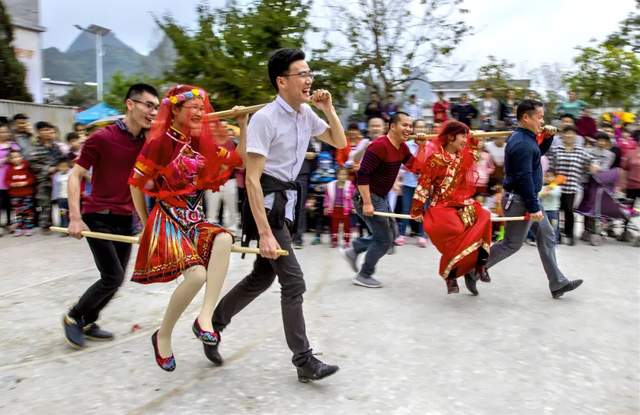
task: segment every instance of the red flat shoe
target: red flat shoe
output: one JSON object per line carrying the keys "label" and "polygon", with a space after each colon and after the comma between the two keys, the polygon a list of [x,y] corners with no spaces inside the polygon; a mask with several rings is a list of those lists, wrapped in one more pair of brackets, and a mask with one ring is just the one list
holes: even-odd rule
{"label": "red flat shoe", "polygon": [[155,357],[156,362],[160,368],[166,371],[170,372],[176,369],[176,363],[173,353],[170,357],[164,358],[159,354],[157,343],[157,336],[158,330],[152,334],[152,344],[154,349]]}

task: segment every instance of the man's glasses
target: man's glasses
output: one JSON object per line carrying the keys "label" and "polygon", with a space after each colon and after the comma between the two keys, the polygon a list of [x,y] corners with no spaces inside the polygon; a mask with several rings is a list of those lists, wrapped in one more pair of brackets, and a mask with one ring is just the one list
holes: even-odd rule
{"label": "man's glasses", "polygon": [[161,105],[147,101],[142,101],[135,99],[131,98],[130,97],[131,101],[144,105],[148,111],[157,111]]}
{"label": "man's glasses", "polygon": [[315,78],[315,74],[311,71],[301,71],[301,72],[293,74],[284,74],[280,76],[287,77],[291,77],[296,76],[304,78],[308,78],[313,80]]}

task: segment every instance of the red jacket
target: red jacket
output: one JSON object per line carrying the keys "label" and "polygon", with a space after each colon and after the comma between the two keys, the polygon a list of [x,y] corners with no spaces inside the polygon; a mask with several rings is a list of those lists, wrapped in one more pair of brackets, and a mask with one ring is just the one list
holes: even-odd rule
{"label": "red jacket", "polygon": [[[29,166],[28,162],[23,161],[21,165],[17,167],[12,164],[10,164],[5,176],[5,181],[8,191],[9,196],[14,197],[22,197],[33,196],[35,192],[34,187],[36,180]],[[27,184],[23,186],[15,186],[19,182],[26,182]]]}

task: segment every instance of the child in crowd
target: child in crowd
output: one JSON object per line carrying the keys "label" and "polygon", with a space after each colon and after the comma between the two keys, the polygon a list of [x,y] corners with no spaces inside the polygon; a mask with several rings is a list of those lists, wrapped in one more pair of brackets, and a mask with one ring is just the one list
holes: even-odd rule
{"label": "child in crowd", "polygon": [[493,172],[495,168],[492,158],[488,151],[485,150],[484,142],[481,141],[479,145],[481,151],[480,155],[480,159],[477,164],[477,168],[478,178],[476,186],[476,194],[479,195],[484,196],[488,195],[488,186],[490,177]]}
{"label": "child in crowd", "polygon": [[67,227],[69,223],[68,191],[68,181],[70,173],[70,161],[64,157],[58,163],[56,172],[52,178],[52,200],[57,204],[60,218],[60,226]]}
{"label": "child in crowd", "polygon": [[326,189],[324,197],[324,215],[331,218],[331,247],[334,248],[338,246],[338,235],[340,222],[343,226],[343,233],[344,247],[349,247],[351,234],[350,227],[350,214],[354,211],[352,199],[355,187],[349,179],[349,171],[345,168],[340,168],[337,173],[337,179],[328,183]]}
{"label": "child in crowd", "polygon": [[310,197],[314,199],[313,204],[315,208],[314,216],[315,220],[315,229],[316,235],[311,245],[321,244],[321,238],[326,222],[326,218],[323,213],[324,199],[325,190],[328,183],[335,180],[335,173],[334,162],[329,152],[323,151],[317,156],[318,165],[315,171],[313,171],[310,177]]}
{"label": "child in crowd", "polygon": [[556,237],[556,243],[560,243],[559,220],[559,215],[561,194],[562,194],[560,185],[564,182],[564,176],[558,175],[557,177],[552,171],[547,171],[544,177],[545,183],[539,195],[541,204],[548,219],[555,231]]}
{"label": "child in crowd", "polygon": [[[492,216],[503,216],[502,203],[503,189],[501,184],[496,184],[491,187],[492,194],[484,199],[483,207],[491,211]],[[492,222],[492,240],[497,241],[502,240],[504,235],[504,222]]]}
{"label": "child in crowd", "polygon": [[80,134],[75,132],[68,133],[66,138],[67,140],[69,149],[68,153],[68,157],[72,165],[79,155],[83,144],[83,141]]}
{"label": "child in crowd", "polygon": [[[5,183],[5,175],[10,166],[8,159],[11,151],[20,151],[19,145],[14,141],[13,141],[7,120],[3,117],[0,121],[0,213],[3,209],[6,215],[5,224],[6,228],[10,229],[11,225],[11,209],[10,198],[8,192],[8,188]],[[0,227],[0,237],[4,232],[3,227]]]}
{"label": "child in crowd", "polygon": [[29,166],[28,162],[24,160],[20,151],[16,150],[12,150],[9,155],[9,159],[10,165],[5,176],[5,184],[8,189],[12,207],[16,222],[16,228],[13,236],[20,236],[22,235],[31,236],[35,225],[34,199],[36,179]]}

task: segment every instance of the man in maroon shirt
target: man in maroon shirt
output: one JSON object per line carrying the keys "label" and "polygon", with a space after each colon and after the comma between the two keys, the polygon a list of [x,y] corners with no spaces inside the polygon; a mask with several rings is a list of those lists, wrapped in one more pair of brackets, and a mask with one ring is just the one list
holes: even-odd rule
{"label": "man in maroon shirt", "polygon": [[[68,193],[70,217],[69,234],[78,239],[82,237],[81,232],[87,230],[106,233],[133,235],[133,207],[128,179],[145,139],[145,133],[150,127],[157,114],[159,104],[158,93],[152,86],[145,84],[135,84],[129,88],[125,100],[127,111],[125,118],[92,134],[86,142],[68,180]],[[88,243],[101,277],[86,291],[63,319],[66,340],[73,348],[85,347],[85,338],[97,340],[112,340],[114,335],[99,328],[96,322],[100,312],[112,298],[123,281],[131,250],[131,244],[89,238]],[[82,212],[80,204],[80,182],[92,167],[92,192],[82,200]]]}
{"label": "man in maroon shirt", "polygon": [[[369,288],[376,288],[383,287],[381,283],[373,277],[376,265],[379,260],[392,246],[394,238],[393,222],[388,218],[374,215],[374,211],[390,212],[387,196],[397,177],[401,164],[405,164],[408,170],[415,172],[417,166],[413,166],[415,160],[405,142],[413,132],[413,121],[407,113],[397,112],[390,119],[388,133],[373,140],[366,151],[357,174],[358,191],[354,197],[354,203],[357,213],[365,221],[372,235],[354,240],[351,248],[344,250],[343,254],[352,268],[357,273],[353,280],[353,284]],[[365,262],[359,272],[356,264],[358,255],[366,251]],[[426,137],[416,137],[417,142],[423,144]]]}

